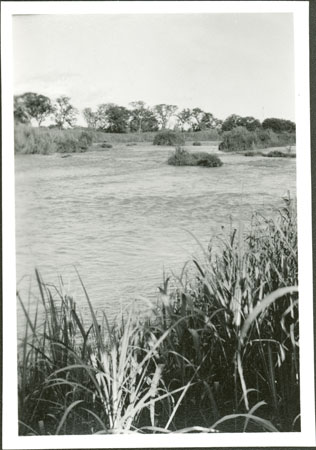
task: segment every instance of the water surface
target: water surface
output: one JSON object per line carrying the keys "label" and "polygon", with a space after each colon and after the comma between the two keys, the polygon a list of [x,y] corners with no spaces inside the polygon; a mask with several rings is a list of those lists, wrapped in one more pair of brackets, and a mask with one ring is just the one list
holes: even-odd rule
{"label": "water surface", "polygon": [[[17,281],[19,289],[26,295],[35,266],[39,268],[45,280],[56,284],[58,274],[62,275],[67,289],[81,305],[86,305],[74,270],[75,265],[82,277],[94,306],[98,309],[104,309],[111,318],[118,312],[121,304],[125,305],[140,294],[154,301],[158,287],[161,283],[163,270],[179,272],[185,261],[199,251],[199,247],[188,231],[192,233],[206,246],[212,236],[219,234],[224,226],[229,230],[231,223],[248,223],[253,212],[258,209],[266,214],[272,214],[273,209],[281,205],[281,199],[289,190],[294,196],[296,189],[296,168],[295,159],[248,157],[241,155],[219,154],[224,164],[221,168],[181,167],[168,166],[165,162],[173,150],[166,147],[161,148],[142,144],[134,147],[127,147],[123,144],[108,150],[75,154],[68,158],[63,158],[59,155],[16,155],[16,243]],[[217,153],[216,147],[206,145],[197,149]],[[187,146],[193,152],[195,148]]]}

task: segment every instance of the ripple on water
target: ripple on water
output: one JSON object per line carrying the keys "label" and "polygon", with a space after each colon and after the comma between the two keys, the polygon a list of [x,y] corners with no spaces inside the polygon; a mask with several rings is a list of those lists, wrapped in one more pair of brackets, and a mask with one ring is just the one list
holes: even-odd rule
{"label": "ripple on water", "polygon": [[172,150],[165,148],[160,149],[150,146],[142,145],[138,147],[113,149],[109,152],[92,152],[67,158],[34,156],[16,157],[16,228],[17,280],[23,279],[21,287],[27,294],[29,279],[25,275],[31,275],[35,266],[39,267],[45,279],[58,283],[57,274],[62,274],[68,288],[76,297],[78,302],[85,306],[85,300],[73,265],[78,268],[94,305],[105,310],[112,317],[118,312],[120,303],[126,305],[139,294],[147,296],[153,301],[162,278],[163,269],[179,271],[190,255],[199,251],[198,245],[188,231],[192,232],[206,247],[212,235],[222,233],[222,224],[228,229],[232,223],[249,223],[252,213],[259,208],[263,213],[281,205],[281,198],[289,191],[294,195],[296,188],[296,169],[295,160],[283,160],[257,157],[247,158],[241,155],[220,155],[225,164],[221,168],[174,167],[164,164]]}

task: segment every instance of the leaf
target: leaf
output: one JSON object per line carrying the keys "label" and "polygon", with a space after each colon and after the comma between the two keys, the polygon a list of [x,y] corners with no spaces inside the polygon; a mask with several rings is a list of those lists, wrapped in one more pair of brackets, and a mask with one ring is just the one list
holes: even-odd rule
{"label": "leaf", "polygon": [[61,420],[57,428],[55,435],[58,435],[60,432],[68,416],[72,409],[76,407],[78,404],[83,402],[83,400],[77,400],[67,407],[66,411],[65,411]]}

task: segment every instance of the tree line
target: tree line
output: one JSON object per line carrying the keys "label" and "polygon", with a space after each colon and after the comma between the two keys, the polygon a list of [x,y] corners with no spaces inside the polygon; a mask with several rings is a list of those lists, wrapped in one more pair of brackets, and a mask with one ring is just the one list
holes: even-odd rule
{"label": "tree line", "polygon": [[[215,117],[212,113],[204,111],[200,107],[179,109],[177,105],[161,104],[150,107],[143,101],[134,101],[129,104],[129,108],[112,103],[99,104],[95,111],[88,107],[83,109],[82,113],[88,128],[101,131],[115,133],[159,131],[170,128],[171,120],[173,129],[181,131],[191,131],[216,130],[220,132],[230,131],[238,127],[243,127],[250,131],[254,131],[258,129],[271,129],[276,132],[295,132],[295,123],[289,120],[274,118],[267,118],[262,123],[257,119],[251,116],[242,117],[233,113],[223,121]],[[53,119],[50,127],[63,128],[76,126],[77,119],[79,112],[71,103],[70,97],[60,95],[54,103],[46,96],[36,93],[28,92],[21,95],[14,96],[14,118],[16,123],[31,124],[32,119],[36,121],[39,127],[48,118]]]}

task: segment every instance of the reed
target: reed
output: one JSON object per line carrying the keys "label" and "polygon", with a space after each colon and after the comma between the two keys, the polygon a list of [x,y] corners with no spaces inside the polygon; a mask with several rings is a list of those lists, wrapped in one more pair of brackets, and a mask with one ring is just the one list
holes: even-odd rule
{"label": "reed", "polygon": [[213,241],[200,259],[185,265],[180,276],[164,276],[157,301],[150,315],[141,318],[132,308],[113,324],[109,324],[105,315],[95,312],[83,282],[78,274],[90,313],[90,319],[80,317],[74,300],[65,292],[62,277],[58,288],[44,283],[37,270],[38,304],[32,318],[18,292],[18,298],[25,315],[25,330],[18,353],[20,434],[162,433],[258,431],[295,431],[300,430],[298,295],[297,240],[295,206],[289,198],[274,220],[255,214],[250,231],[234,230],[217,244]]}

